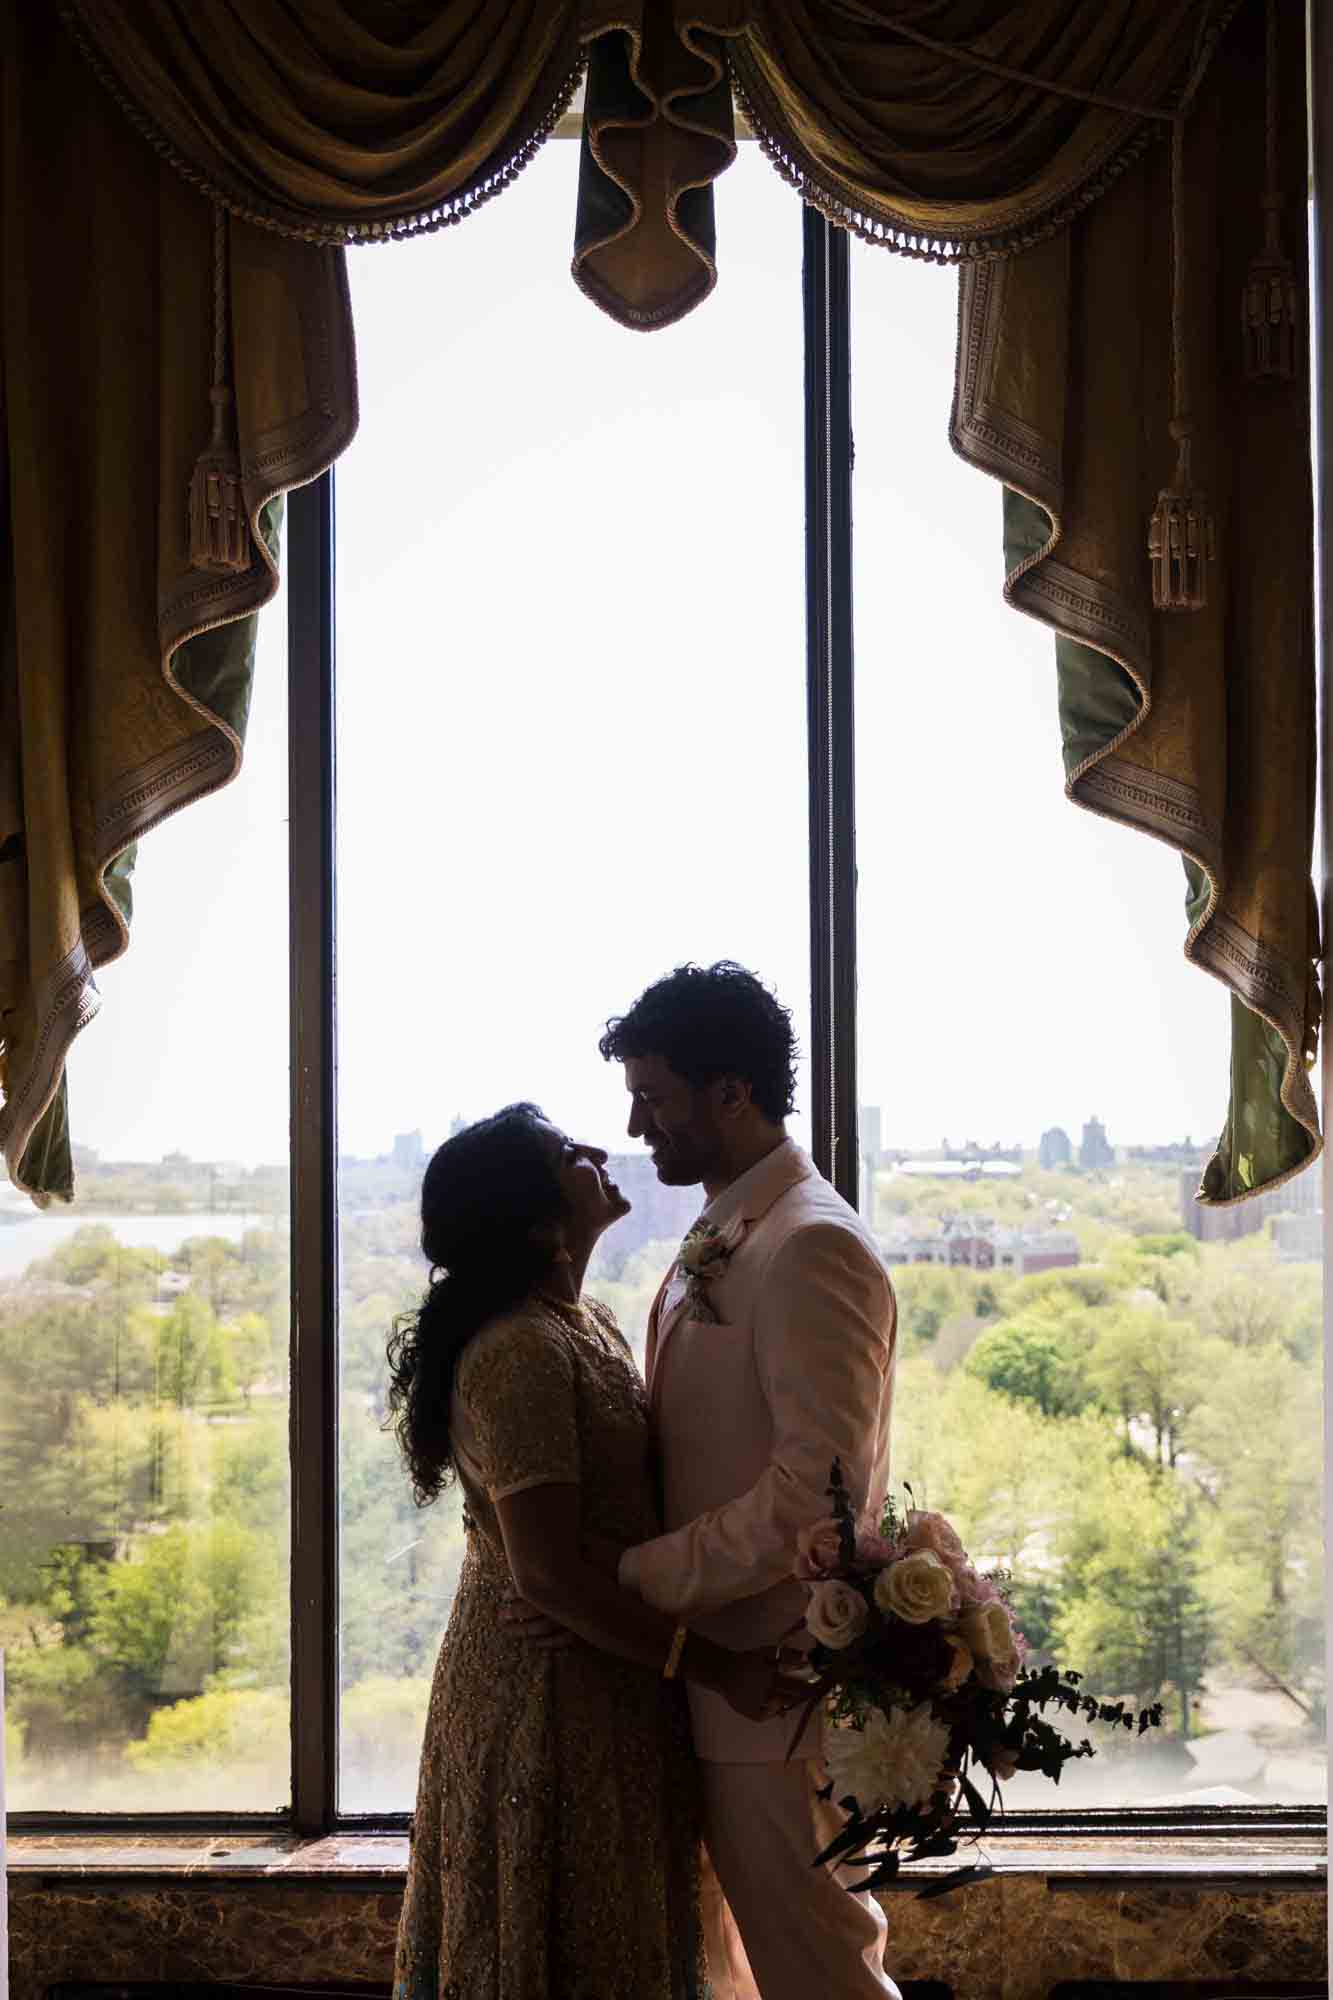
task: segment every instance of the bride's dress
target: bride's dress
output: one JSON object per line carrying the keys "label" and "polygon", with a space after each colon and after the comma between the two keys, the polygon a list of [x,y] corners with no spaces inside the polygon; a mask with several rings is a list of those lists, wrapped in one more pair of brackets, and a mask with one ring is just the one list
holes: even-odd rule
{"label": "bride's dress", "polygon": [[517,1642],[497,1621],[509,1577],[494,1501],[529,1486],[577,1480],[582,1520],[591,1535],[629,1544],[658,1533],[643,1384],[612,1316],[601,1306],[564,1307],[536,1299],[478,1333],[458,1362],[451,1427],[468,1516],[467,1554],[431,1692],[395,1974],[395,2000],[701,2000],[706,1993],[698,1925],[698,1842],[694,1770],[680,1689],[658,1674],[583,1645],[547,1652]]}

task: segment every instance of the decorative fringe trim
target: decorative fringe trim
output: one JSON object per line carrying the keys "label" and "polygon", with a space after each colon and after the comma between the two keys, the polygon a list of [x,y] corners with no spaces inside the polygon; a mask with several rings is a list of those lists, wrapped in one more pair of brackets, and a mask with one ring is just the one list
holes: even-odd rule
{"label": "decorative fringe trim", "polygon": [[564,76],[541,119],[530,126],[502,168],[433,205],[408,215],[350,223],[318,222],[299,223],[210,176],[187,159],[126,92],[90,38],[76,6],[64,0],[58,15],[94,74],[148,145],[184,180],[236,218],[290,239],[331,248],[403,240],[449,227],[465,219],[511,184],[540,150],[572,103],[586,66],[586,53],[581,46],[575,64]]}
{"label": "decorative fringe trim", "polygon": [[[764,153],[781,177],[830,222],[874,247],[935,264],[949,265],[1009,258],[1057,235],[1106,192],[1161,134],[1160,114],[1145,107],[1142,126],[1128,135],[1117,150],[1078,187],[1027,225],[991,231],[966,239],[943,232],[929,232],[887,205],[873,209],[859,205],[825,179],[808,155],[798,156],[794,138],[780,136],[780,123],[758,78],[743,73],[744,58],[736,41],[728,47],[728,64],[734,94]],[[1220,12],[1199,46],[1178,108],[1182,110],[1195,94],[1223,32],[1242,1],[1234,0]],[[1032,88],[1041,89],[1041,81],[1033,78]]]}

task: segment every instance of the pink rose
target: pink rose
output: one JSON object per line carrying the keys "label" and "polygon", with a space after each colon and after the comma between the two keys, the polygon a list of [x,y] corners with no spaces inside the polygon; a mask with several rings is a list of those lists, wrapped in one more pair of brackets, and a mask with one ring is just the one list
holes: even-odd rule
{"label": "pink rose", "polygon": [[905,1538],[909,1550],[929,1550],[954,1569],[962,1569],[967,1563],[966,1553],[960,1538],[945,1517],[936,1512],[913,1510],[909,1513]]}
{"label": "pink rose", "polygon": [[831,1517],[802,1528],[797,1537],[796,1576],[805,1581],[815,1581],[836,1572],[841,1567],[841,1534],[838,1522]]}
{"label": "pink rose", "polygon": [[901,1544],[887,1539],[874,1532],[867,1531],[858,1533],[856,1540],[856,1560],[867,1567],[881,1569],[885,1567],[899,1555],[905,1552]]}
{"label": "pink rose", "polygon": [[978,1573],[971,1565],[966,1563],[955,1572],[962,1606],[966,1609],[978,1607],[997,1600],[1000,1595],[995,1585],[987,1578]]}
{"label": "pink rose", "polygon": [[833,1650],[845,1649],[863,1634],[868,1622],[868,1610],[864,1599],[854,1587],[842,1581],[828,1580],[812,1584],[805,1619],[806,1628],[818,1643]]}

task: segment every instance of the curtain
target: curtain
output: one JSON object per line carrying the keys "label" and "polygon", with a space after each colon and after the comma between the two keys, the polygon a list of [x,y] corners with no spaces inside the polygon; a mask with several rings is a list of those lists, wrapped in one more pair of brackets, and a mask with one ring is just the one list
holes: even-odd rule
{"label": "curtain", "polygon": [[[195,318],[190,400],[204,392],[204,234],[210,202],[228,214],[238,406],[250,371],[293,349],[260,333],[242,343],[247,260],[262,263],[294,313],[302,256],[332,299],[335,249],[455,223],[506,186],[552,129],[588,63],[573,276],[592,301],[632,329],[662,328],[699,304],[718,280],[713,184],[734,154],[733,89],[776,168],[839,225],[891,250],[960,264],[961,318],[954,443],[1004,485],[1009,599],[1054,627],[1070,797],[1177,846],[1188,865],[1187,953],[1235,995],[1231,1113],[1202,1195],[1224,1202],[1272,1185],[1313,1158],[1320,1141],[1305,1069],[1318,1023],[1310,871],[1311,726],[1308,399],[1304,381],[1240,383],[1239,294],[1263,225],[1263,0],[941,0],[901,7],[850,0],[318,0],[62,0],[60,12],[107,101],[72,83],[85,122],[109,149],[112,101],[127,115],[117,157],[128,175],[133,125],[147,142],[137,172],[157,190],[157,249]],[[1206,609],[1152,611],[1145,535],[1155,489],[1168,480],[1173,291],[1168,133],[1187,135],[1188,231],[1197,269],[1184,310],[1195,388],[1195,462],[1217,520],[1218,550]],[[27,1129],[15,1103],[26,1040],[47,1052],[33,1068],[49,1081],[88,987],[73,973],[70,908],[83,911],[123,942],[128,890],[112,843],[95,890],[38,820],[10,813],[30,848],[26,895],[65,912],[55,929],[67,957],[14,973],[4,1123],[11,1155]],[[274,523],[264,506],[289,472],[246,488],[257,542],[249,599],[212,612],[210,626],[250,610],[272,581]],[[1280,137],[1289,257],[1304,263],[1302,119],[1289,114]],[[1273,0],[1280,18],[1286,105],[1302,103],[1300,6]],[[205,727],[168,646],[154,696]],[[316,459],[349,433],[350,389],[328,396]],[[222,706],[208,720],[234,770],[241,736]],[[167,214],[195,247],[178,270],[162,234]],[[345,308],[324,360],[351,369]],[[167,393],[147,360],[135,411]],[[61,1183],[45,1160],[29,1164],[30,1186]],[[79,172],[56,176],[73,217]],[[83,523],[90,572],[98,533]]]}
{"label": "curtain", "polygon": [[[1217,553],[1203,610],[1153,612],[1144,527],[1171,466],[1171,155],[1165,144],[1142,155],[1068,229],[1017,257],[963,266],[953,440],[963,457],[1005,483],[1006,594],[1014,605],[1054,628],[1067,793],[1078,804],[1173,846],[1186,860],[1186,955],[1232,992],[1231,1106],[1200,1197],[1221,1204],[1276,1185],[1310,1163],[1321,1146],[1309,1073],[1319,1025],[1318,915],[1310,879],[1315,799],[1315,701],[1308,367],[1288,379],[1248,381],[1243,371],[1241,301],[1250,260],[1263,241],[1265,9],[1247,6],[1232,24],[1183,132],[1189,267],[1186,328],[1195,471],[1216,518]],[[1304,41],[1300,9],[1280,6],[1279,180],[1288,197],[1284,246],[1306,297]],[[1126,993],[1126,1035],[1151,1036],[1157,1028]]]}
{"label": "curtain", "polygon": [[215,288],[214,210],[132,130],[45,7],[35,2],[1,10],[0,352],[3,356],[4,481],[0,493],[3,617],[0,633],[0,1023],[4,1096],[0,1135],[13,1181],[44,1199],[73,1187],[63,1077],[67,1046],[97,1009],[93,971],[126,947],[135,842],[146,830],[235,775],[240,760],[253,666],[256,610],[277,588],[279,494],[326,467],[355,430],[355,381],[342,253],[227,221],[230,332],[248,552],[241,569],[215,574],[191,566],[187,497],[193,464],[209,434]]}

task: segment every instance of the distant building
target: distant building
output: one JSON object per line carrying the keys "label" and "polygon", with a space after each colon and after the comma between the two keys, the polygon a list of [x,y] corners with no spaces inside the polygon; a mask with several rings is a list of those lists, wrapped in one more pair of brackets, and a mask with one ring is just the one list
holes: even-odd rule
{"label": "distant building", "polygon": [[[1200,1182],[1197,1168],[1182,1168],[1179,1183],[1181,1221],[1184,1228],[1200,1242],[1229,1242],[1261,1232],[1271,1218],[1317,1222],[1316,1237],[1322,1232],[1321,1169],[1316,1163],[1276,1188],[1245,1200],[1219,1207],[1201,1204],[1195,1198]],[[1280,1234],[1275,1224],[1274,1233],[1280,1255],[1298,1255],[1297,1250],[1284,1251],[1283,1243],[1295,1244],[1309,1239],[1309,1231],[1286,1231]],[[1321,1252],[1317,1249],[1310,1254],[1317,1257]]]}
{"label": "distant building", "polygon": [[882,1120],[880,1107],[874,1106],[860,1106],[858,1114],[858,1139],[860,1155],[859,1186],[860,1190],[859,1209],[863,1216],[869,1217],[873,1214],[874,1175],[881,1163],[882,1151]]}
{"label": "distant building", "polygon": [[1273,1219],[1273,1236],[1278,1258],[1284,1262],[1318,1262],[1322,1260],[1324,1227],[1322,1212],[1315,1212],[1301,1214],[1278,1214]]}
{"label": "distant building", "polygon": [[1054,1127],[1043,1132],[1039,1144],[1039,1163],[1042,1169],[1048,1171],[1070,1166],[1073,1159],[1073,1144],[1064,1128]]}
{"label": "distant building", "polygon": [[1112,1166],[1115,1162],[1115,1153],[1108,1140],[1105,1128],[1099,1118],[1093,1116],[1084,1124],[1079,1153],[1079,1165],[1085,1169],[1098,1169]]}
{"label": "distant building", "polygon": [[1080,1261],[1079,1241],[1072,1231],[1019,1229],[1000,1225],[988,1218],[969,1215],[946,1218],[936,1232],[902,1229],[881,1235],[880,1247],[888,1264],[929,1264],[982,1271],[1002,1270],[1021,1276],[1052,1269],[1076,1267]]}
{"label": "distant building", "polygon": [[935,1179],[973,1182],[985,1179],[1010,1179],[1021,1174],[1021,1165],[1004,1158],[970,1158],[962,1156],[943,1158],[935,1156],[920,1157],[908,1155],[895,1158],[895,1171],[910,1179]]}
{"label": "distant building", "polygon": [[661,1242],[675,1246],[700,1213],[706,1198],[700,1186],[672,1187],[660,1181],[651,1157],[645,1152],[609,1156],[606,1172],[632,1206],[630,1214],[617,1223],[606,1239],[607,1252],[618,1266],[648,1243]]}
{"label": "distant building", "polygon": [[1215,1142],[1209,1141],[1196,1145],[1187,1134],[1182,1141],[1154,1146],[1131,1146],[1126,1149],[1126,1157],[1132,1163],[1149,1165],[1203,1168],[1215,1149]]}
{"label": "distant building", "polygon": [[409,1133],[395,1135],[392,1144],[391,1157],[394,1167],[407,1172],[418,1172],[424,1167],[426,1155],[420,1129]]}

